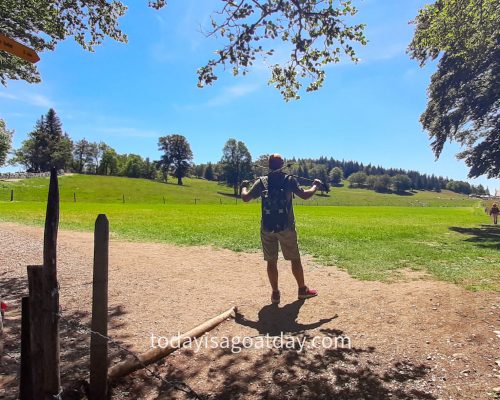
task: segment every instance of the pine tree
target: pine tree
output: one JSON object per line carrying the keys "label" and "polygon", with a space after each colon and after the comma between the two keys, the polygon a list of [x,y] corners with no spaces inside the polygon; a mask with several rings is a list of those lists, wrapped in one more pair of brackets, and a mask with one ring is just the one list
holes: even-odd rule
{"label": "pine tree", "polygon": [[29,134],[29,138],[23,142],[21,148],[15,152],[14,162],[19,163],[25,166],[29,172],[44,172],[48,171],[53,167],[60,169],[66,169],[71,165],[72,159],[73,143],[67,134],[62,132],[62,125],[54,110],[50,109],[46,115],[41,117],[37,122],[34,130]]}

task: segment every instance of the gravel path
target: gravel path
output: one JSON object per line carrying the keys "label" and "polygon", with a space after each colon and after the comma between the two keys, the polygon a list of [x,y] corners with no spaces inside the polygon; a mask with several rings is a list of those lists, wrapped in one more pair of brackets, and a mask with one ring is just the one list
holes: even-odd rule
{"label": "gravel path", "polygon": [[[279,307],[269,304],[269,290],[264,265],[260,254],[238,253],[206,247],[180,247],[166,244],[129,242],[112,240],[110,247],[110,334],[133,351],[140,352],[151,348],[151,335],[167,337],[183,332],[216,315],[233,305],[237,305],[240,313],[235,320],[226,321],[209,336],[219,348],[183,349],[153,367],[169,379],[181,379],[209,399],[317,399],[493,399],[493,389],[500,386],[500,340],[494,332],[500,330],[500,301],[498,293],[486,292],[474,293],[450,284],[433,281],[423,274],[408,273],[397,283],[366,282],[356,280],[337,268],[317,266],[309,257],[304,259],[307,283],[320,291],[320,297],[304,302],[297,301],[293,277],[284,261],[280,262],[282,301]],[[0,222],[0,296],[7,300],[5,355],[0,366],[0,398],[13,399],[18,385],[16,373],[19,348],[20,297],[27,294],[26,265],[41,263],[43,229]],[[58,252],[62,307],[66,316],[85,324],[90,320],[93,240],[91,233],[60,231]],[[69,384],[86,377],[88,337],[63,326],[62,335],[63,383]],[[114,389],[113,399],[162,399],[182,397],[180,393],[164,388],[146,374],[139,372],[122,381]],[[279,337],[281,332],[287,337],[294,337],[294,348],[259,348],[267,335]],[[222,348],[226,335],[231,343],[238,338],[251,337],[252,349]],[[351,340],[352,349],[332,348],[336,338],[343,335]],[[309,348],[313,340],[321,341],[330,348]],[[305,340],[306,347],[301,352],[297,339]],[[113,362],[120,354],[112,353]]]}

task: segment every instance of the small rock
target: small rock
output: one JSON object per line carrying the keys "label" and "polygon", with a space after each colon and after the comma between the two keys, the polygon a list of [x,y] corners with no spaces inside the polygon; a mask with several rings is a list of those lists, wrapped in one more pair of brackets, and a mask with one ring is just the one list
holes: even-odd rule
{"label": "small rock", "polygon": [[499,393],[500,393],[500,387],[496,387],[492,389],[494,391],[492,392]]}

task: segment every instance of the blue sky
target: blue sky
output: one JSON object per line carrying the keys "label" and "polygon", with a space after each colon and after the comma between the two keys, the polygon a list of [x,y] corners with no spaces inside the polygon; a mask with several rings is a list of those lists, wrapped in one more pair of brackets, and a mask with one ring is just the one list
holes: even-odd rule
{"label": "blue sky", "polygon": [[[124,1],[130,7],[120,26],[128,34],[129,44],[121,44],[108,39],[92,53],[85,52],[70,39],[58,45],[55,51],[40,54],[41,84],[33,85],[11,80],[7,87],[0,87],[0,117],[5,119],[9,128],[15,130],[14,147],[19,146],[33,128],[37,119],[51,107],[55,109],[73,140],[85,139],[106,142],[120,153],[135,153],[158,160],[157,138],[174,132],[186,136],[191,145],[196,163],[220,160],[225,140],[232,137],[245,142],[254,158],[266,153],[278,152],[287,157],[316,157],[323,156],[415,170],[462,180],[467,178],[467,167],[454,156],[459,149],[454,143],[447,144],[440,159],[435,161],[427,136],[418,122],[426,104],[426,91],[435,63],[422,69],[406,55],[405,50],[412,37],[413,26],[408,23],[428,0],[355,0],[360,12],[352,22],[366,22],[366,35],[370,42],[358,52],[362,62],[356,64],[346,61],[328,68],[325,85],[320,91],[303,95],[300,101],[284,102],[277,90],[267,85],[269,74],[266,63],[258,63],[246,77],[233,77],[230,71],[218,70],[219,79],[213,87],[198,89],[196,70],[206,62],[217,48],[217,41],[202,34],[199,27],[209,29],[209,15],[221,4],[219,0],[193,0],[173,1],[160,11],[147,8],[147,0]],[[492,190],[500,186],[500,181],[481,178],[470,183],[487,185]],[[286,49],[277,43],[277,53],[280,58]]]}

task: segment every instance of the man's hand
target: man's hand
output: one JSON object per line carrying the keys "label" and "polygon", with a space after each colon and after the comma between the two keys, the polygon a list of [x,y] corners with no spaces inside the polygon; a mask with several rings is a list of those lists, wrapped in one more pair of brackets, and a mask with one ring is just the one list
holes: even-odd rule
{"label": "man's hand", "polygon": [[245,180],[241,182],[241,197],[244,202],[247,202],[251,200],[253,198],[250,196],[249,189],[251,181]]}
{"label": "man's hand", "polygon": [[316,186],[319,189],[321,189],[323,186],[324,185],[322,181],[318,179],[314,179],[313,184],[312,186]]}

